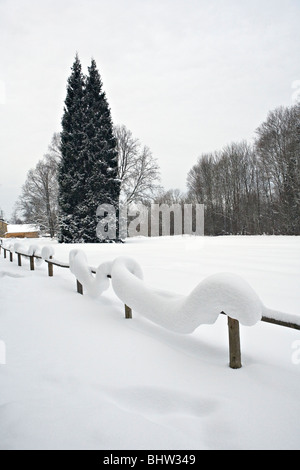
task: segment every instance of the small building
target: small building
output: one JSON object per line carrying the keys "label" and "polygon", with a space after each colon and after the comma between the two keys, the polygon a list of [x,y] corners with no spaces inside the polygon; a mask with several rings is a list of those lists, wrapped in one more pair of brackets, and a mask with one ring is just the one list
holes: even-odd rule
{"label": "small building", "polygon": [[5,234],[5,238],[39,238],[40,229],[38,226],[31,224],[8,224],[7,226],[7,230]]}
{"label": "small building", "polygon": [[2,219],[0,219],[0,237],[4,237],[6,232],[7,232],[7,223]]}

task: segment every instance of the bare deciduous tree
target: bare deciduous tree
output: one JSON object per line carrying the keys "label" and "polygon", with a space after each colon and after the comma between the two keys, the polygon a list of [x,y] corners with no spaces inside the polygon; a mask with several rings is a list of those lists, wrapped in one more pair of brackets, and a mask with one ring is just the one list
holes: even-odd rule
{"label": "bare deciduous tree", "polygon": [[119,164],[119,178],[121,181],[121,197],[125,203],[129,204],[133,202],[152,200],[161,188],[159,184],[160,180],[160,171],[157,161],[153,156],[150,150],[147,146],[143,146],[138,139],[133,137],[132,132],[123,125],[114,126],[114,134],[117,140],[117,144]]}
{"label": "bare deciduous tree", "polygon": [[36,167],[28,172],[25,183],[22,188],[22,193],[17,203],[18,212],[21,212],[24,222],[37,224],[41,226],[42,231],[49,233],[52,238],[56,234],[58,222],[58,186],[57,177],[58,163],[60,158],[59,141],[59,134],[54,134],[52,141],[47,153],[42,160],[37,163]]}

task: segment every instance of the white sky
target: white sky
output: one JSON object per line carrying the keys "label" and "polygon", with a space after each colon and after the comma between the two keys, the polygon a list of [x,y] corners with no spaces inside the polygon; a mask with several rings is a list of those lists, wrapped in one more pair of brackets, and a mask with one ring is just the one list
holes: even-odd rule
{"label": "white sky", "polygon": [[0,206],[8,218],[28,172],[45,153],[54,131],[60,131],[67,80],[77,50],[85,73],[92,57],[96,60],[110,106],[114,123],[125,124],[142,143],[149,146],[161,167],[163,185],[168,189],[172,187],[185,190],[186,175],[201,153],[217,150],[233,141],[252,140],[255,130],[271,110],[280,105],[292,105],[295,87],[300,78],[300,0],[0,0]]}

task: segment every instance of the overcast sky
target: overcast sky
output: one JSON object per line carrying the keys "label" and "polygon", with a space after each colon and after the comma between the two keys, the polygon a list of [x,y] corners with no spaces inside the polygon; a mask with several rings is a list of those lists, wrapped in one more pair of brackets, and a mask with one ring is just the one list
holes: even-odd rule
{"label": "overcast sky", "polygon": [[161,166],[162,182],[165,187],[185,190],[186,175],[200,154],[220,149],[233,141],[252,140],[255,130],[266,117],[269,111],[281,105],[290,106],[293,102],[294,86],[300,78],[300,0],[0,0],[0,206],[8,217],[25,181],[27,173],[46,152],[54,132],[60,131],[67,80],[77,50],[85,73],[92,57],[96,60],[115,124],[125,124],[142,143],[149,146]]}

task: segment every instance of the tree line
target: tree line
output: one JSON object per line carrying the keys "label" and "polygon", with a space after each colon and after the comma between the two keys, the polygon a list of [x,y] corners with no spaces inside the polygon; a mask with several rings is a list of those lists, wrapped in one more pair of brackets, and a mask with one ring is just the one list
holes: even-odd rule
{"label": "tree line", "polygon": [[290,107],[279,107],[269,113],[265,122],[260,125],[256,131],[255,141],[252,145],[246,142],[232,143],[220,151],[201,155],[196,163],[190,171],[187,178],[188,199],[205,204],[205,233],[209,235],[224,234],[269,234],[300,235],[300,102]]}

